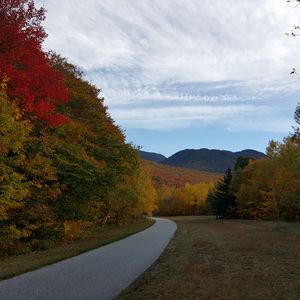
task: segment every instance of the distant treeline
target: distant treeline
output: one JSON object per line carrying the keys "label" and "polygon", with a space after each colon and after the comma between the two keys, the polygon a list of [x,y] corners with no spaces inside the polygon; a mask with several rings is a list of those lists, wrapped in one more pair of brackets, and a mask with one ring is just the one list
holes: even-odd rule
{"label": "distant treeline", "polygon": [[[300,147],[299,128],[295,128],[294,134],[286,138],[281,142],[270,141],[267,151],[267,157],[259,160],[253,160],[241,157],[237,162],[233,174],[230,169],[225,173],[224,177],[209,194],[206,202],[211,211],[215,213],[218,218],[241,218],[261,220],[275,220],[300,221]],[[299,116],[300,108],[298,105],[295,115],[295,119],[300,126],[300,121]]]}
{"label": "distant treeline", "polygon": [[[296,126],[293,133],[281,142],[270,141],[265,158],[257,159],[239,156],[233,170],[228,169],[222,179],[215,174],[186,169],[176,168],[148,162],[143,163],[147,168],[147,172],[152,178],[153,183],[156,188],[156,197],[154,209],[154,214],[163,216],[174,215],[214,214],[219,218],[237,218],[263,220],[277,220],[300,221],[300,129]],[[295,110],[295,121],[300,127],[300,105]]]}
{"label": "distant treeline", "polygon": [[[148,168],[157,192],[156,205],[153,213],[160,215],[189,215],[214,214],[219,218],[240,218],[245,219],[268,220],[300,221],[300,140],[297,127],[295,133],[280,142],[271,141],[267,150],[267,156],[258,160],[245,157],[238,157],[234,170],[228,169],[221,180],[218,176],[212,177],[212,174],[199,172],[199,175],[191,173],[198,182],[194,181],[189,175],[189,171],[185,168],[185,176],[180,171],[180,176],[176,176],[176,169],[157,165],[155,171]],[[300,110],[298,106],[296,113]]]}
{"label": "distant treeline", "polygon": [[154,206],[152,206],[153,214],[161,216],[180,215],[193,215],[202,214],[207,211],[205,203],[205,200],[209,191],[213,188],[215,183],[222,177],[217,174],[183,168],[177,168],[149,161],[143,160],[142,163],[146,172],[152,179],[152,184],[154,185],[156,193]]}

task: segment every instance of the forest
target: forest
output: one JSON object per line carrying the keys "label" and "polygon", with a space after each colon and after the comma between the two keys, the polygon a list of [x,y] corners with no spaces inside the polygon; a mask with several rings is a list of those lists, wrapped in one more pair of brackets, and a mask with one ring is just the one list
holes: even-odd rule
{"label": "forest", "polygon": [[140,164],[137,149],[125,141],[125,135],[109,116],[99,90],[84,78],[83,72],[56,53],[45,53],[41,47],[46,35],[41,23],[45,18],[45,9],[36,9],[34,1],[24,0],[13,1],[1,0],[0,5],[0,250],[1,254],[12,254],[50,247],[54,243],[64,240],[70,241],[95,224],[111,224],[120,225],[129,223],[139,219],[152,203],[151,194],[146,192],[149,181]]}
{"label": "forest", "polygon": [[[300,221],[300,152],[299,127],[294,127],[294,133],[287,137],[282,142],[270,141],[267,150],[267,157],[262,159],[257,160],[241,157],[237,160],[233,173],[229,168],[225,173],[223,179],[219,181],[209,193],[205,203],[215,215],[220,218],[235,218],[265,220],[275,220],[296,221]],[[300,122],[299,116],[300,107],[298,106],[295,112],[295,120],[299,126]]]}
{"label": "forest", "polygon": [[[119,226],[139,220],[144,215],[194,215],[215,213],[219,218],[239,218],[273,220],[282,219],[292,221],[300,219],[300,142],[299,127],[294,128],[294,133],[280,142],[271,141],[267,150],[267,157],[259,160],[239,158],[233,171],[227,170],[222,180],[218,174],[207,174],[156,166],[140,159],[137,147],[126,142],[124,133],[110,116],[100,90],[87,80],[79,68],[57,53],[44,51],[42,45],[47,36],[42,25],[46,13],[44,8],[37,8],[32,0],[0,0],[0,255],[17,254],[46,248],[59,241],[71,241],[91,226],[111,224]],[[295,121],[300,127],[300,107],[296,107]]]}

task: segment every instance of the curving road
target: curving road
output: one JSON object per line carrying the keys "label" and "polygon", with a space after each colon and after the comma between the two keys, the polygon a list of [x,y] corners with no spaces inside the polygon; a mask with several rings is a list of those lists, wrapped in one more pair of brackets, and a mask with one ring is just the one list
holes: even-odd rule
{"label": "curving road", "polygon": [[150,266],[160,255],[172,237],[176,229],[176,224],[170,220],[164,219],[156,218],[156,223],[148,229],[124,239],[83,254],[43,268],[6,280],[0,282],[0,299],[7,300],[46,300],[50,299],[61,300],[82,300],[111,299],[116,296]]}

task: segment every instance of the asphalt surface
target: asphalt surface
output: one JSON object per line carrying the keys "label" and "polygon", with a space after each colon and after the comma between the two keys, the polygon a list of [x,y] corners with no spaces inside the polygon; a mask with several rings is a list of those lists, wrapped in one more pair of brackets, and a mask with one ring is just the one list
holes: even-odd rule
{"label": "asphalt surface", "polygon": [[170,220],[157,218],[155,224],[149,228],[141,232],[124,239],[55,264],[6,280],[0,282],[0,300],[36,300],[46,300],[50,299],[61,300],[82,300],[111,299],[118,295],[121,291],[129,285],[152,264],[160,255],[169,242],[176,230],[176,224]]}

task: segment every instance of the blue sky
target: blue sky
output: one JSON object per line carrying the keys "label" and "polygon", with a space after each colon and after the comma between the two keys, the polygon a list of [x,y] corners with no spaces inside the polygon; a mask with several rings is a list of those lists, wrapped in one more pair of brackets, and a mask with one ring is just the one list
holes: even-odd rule
{"label": "blue sky", "polygon": [[249,148],[264,151],[270,139],[280,140],[290,132],[293,124],[293,113],[300,96],[300,83],[299,78],[288,75],[293,67],[300,69],[299,52],[300,38],[290,38],[285,35],[293,25],[300,24],[300,8],[283,0],[213,0],[85,0],[43,0],[36,3],[44,5],[47,10],[47,18],[44,24],[49,35],[44,45],[45,49],[55,50],[83,69],[87,77],[101,89],[111,115],[126,133],[128,142],[141,146],[146,151],[158,152],[168,156],[179,150],[189,148],[208,148],[232,150],[239,150]]}

